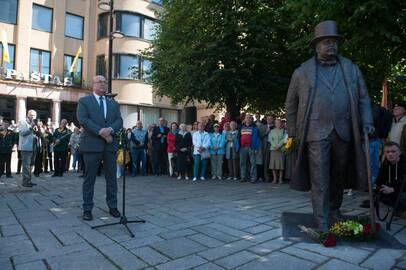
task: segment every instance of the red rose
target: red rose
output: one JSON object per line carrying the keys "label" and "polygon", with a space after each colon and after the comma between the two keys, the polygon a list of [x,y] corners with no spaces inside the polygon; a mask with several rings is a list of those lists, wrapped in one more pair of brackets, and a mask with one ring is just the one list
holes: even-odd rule
{"label": "red rose", "polygon": [[[364,224],[363,227],[363,233],[365,236],[369,236],[372,232],[372,228],[371,224]],[[382,226],[378,223],[375,223],[375,227],[376,231],[375,233],[378,233],[380,231],[381,227]]]}
{"label": "red rose", "polygon": [[336,246],[336,238],[335,234],[331,233],[328,233],[326,238],[323,242],[323,245],[326,247],[332,247]]}
{"label": "red rose", "polygon": [[371,224],[364,224],[363,227],[363,234],[366,236],[370,235],[371,231]]}

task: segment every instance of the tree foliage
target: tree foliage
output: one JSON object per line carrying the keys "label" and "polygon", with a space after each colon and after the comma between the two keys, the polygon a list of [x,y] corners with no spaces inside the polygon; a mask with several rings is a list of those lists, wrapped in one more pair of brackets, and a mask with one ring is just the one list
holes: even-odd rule
{"label": "tree foliage", "polygon": [[378,99],[382,81],[403,69],[406,52],[405,28],[405,5],[403,0],[362,0],[358,1],[344,0],[230,0],[226,1],[210,0],[173,0],[165,3],[160,25],[153,47],[149,54],[152,59],[152,69],[151,80],[158,95],[167,95],[175,102],[205,101],[211,106],[224,107],[235,116],[241,108],[265,111],[282,107],[291,75],[294,69],[313,54],[309,46],[315,24],[326,19],[337,20],[339,31],[346,39],[340,47],[340,53],[360,65],[373,96]]}

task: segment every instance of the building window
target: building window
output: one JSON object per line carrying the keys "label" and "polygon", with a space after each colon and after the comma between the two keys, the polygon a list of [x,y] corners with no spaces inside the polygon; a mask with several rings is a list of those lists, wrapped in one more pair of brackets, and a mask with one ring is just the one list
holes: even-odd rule
{"label": "building window", "polygon": [[50,74],[51,59],[49,51],[45,51],[36,49],[31,49],[30,54],[30,73],[34,72],[38,72],[42,74]]}
{"label": "building window", "polygon": [[142,78],[145,82],[149,83],[151,82],[150,77],[151,79],[151,67],[152,63],[151,60],[147,59],[142,59]]}
{"label": "building window", "polygon": [[144,39],[151,40],[152,40],[155,38],[157,23],[153,20],[146,18],[144,18],[143,27],[143,35]]}
{"label": "building window", "polygon": [[52,32],[53,11],[52,8],[50,8],[42,6],[35,4],[33,4],[32,24],[32,28],[34,29],[43,31],[48,32]]}
{"label": "building window", "polygon": [[106,67],[105,56],[103,55],[98,55],[96,59],[96,75],[101,75],[105,77],[106,77]]}
{"label": "building window", "polygon": [[16,24],[18,22],[16,21],[17,17],[18,1],[16,0],[0,0],[0,22],[8,23],[12,24]]}
{"label": "building window", "polygon": [[[15,67],[14,63],[15,59],[15,45],[11,44],[8,44],[8,50],[10,61],[10,63],[6,63],[6,69],[14,69]],[[1,42],[0,45],[0,67],[3,67],[4,62],[3,61],[3,47]]]}
{"label": "building window", "polygon": [[65,36],[74,38],[79,39],[83,39],[83,31],[84,19],[83,17],[68,13],[66,13],[65,20]]}
{"label": "building window", "polygon": [[73,84],[77,86],[81,86],[82,82],[82,65],[83,61],[81,57],[79,57],[77,61],[76,66],[73,71],[74,72],[69,72],[75,57],[76,56],[65,55],[64,58],[64,77],[71,77],[73,80]]}
{"label": "building window", "polygon": [[136,37],[141,37],[140,32],[141,34],[141,17],[135,14],[121,12],[117,12],[117,30],[121,31],[125,36]]}
{"label": "building window", "polygon": [[115,66],[114,78],[119,79],[131,79],[136,80],[141,78],[139,78],[140,72],[139,73],[140,68],[140,65],[139,56],[135,55],[115,55],[114,61],[115,59],[114,68]]}
{"label": "building window", "polygon": [[107,13],[102,13],[104,14],[100,14],[98,18],[98,28],[97,35],[98,39],[103,38],[108,36],[108,30],[109,14]]}

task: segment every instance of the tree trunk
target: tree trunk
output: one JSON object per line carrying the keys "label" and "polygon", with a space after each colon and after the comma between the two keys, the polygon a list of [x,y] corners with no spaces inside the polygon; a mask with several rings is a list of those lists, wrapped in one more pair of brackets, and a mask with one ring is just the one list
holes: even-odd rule
{"label": "tree trunk", "polygon": [[240,113],[240,109],[241,109],[239,105],[234,102],[230,102],[226,103],[226,109],[227,111],[230,115],[231,120],[236,120]]}

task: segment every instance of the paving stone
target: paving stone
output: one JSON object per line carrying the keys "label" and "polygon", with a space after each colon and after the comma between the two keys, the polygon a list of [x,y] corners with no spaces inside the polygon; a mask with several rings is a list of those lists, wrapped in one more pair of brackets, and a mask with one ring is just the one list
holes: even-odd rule
{"label": "paving stone", "polygon": [[131,250],[131,252],[146,262],[150,265],[154,266],[155,265],[164,263],[169,261],[170,259],[160,253],[149,247],[144,247],[140,248]]}
{"label": "paving stone", "polygon": [[211,219],[212,221],[231,227],[238,229],[241,229],[257,225],[259,224],[253,221],[236,218],[222,215],[223,216],[216,217]]}
{"label": "paving stone", "polygon": [[300,270],[312,269],[317,265],[311,262],[294,257],[284,253],[279,252],[275,252],[266,256],[248,263],[235,269],[242,270],[255,270],[274,269],[293,270],[302,269]]}
{"label": "paving stone", "polygon": [[123,242],[119,243],[128,249],[132,249],[142,247],[144,246],[156,244],[160,242],[164,241],[164,239],[157,236],[148,236],[150,237],[138,238],[133,238],[128,241]]}
{"label": "paving stone", "polygon": [[318,268],[316,269],[319,270],[335,270],[339,269],[352,270],[365,270],[369,268],[364,268],[357,265],[356,265],[346,262],[336,259],[335,259],[330,260],[330,261]]}
{"label": "paving stone", "polygon": [[133,270],[145,268],[147,265],[130,252],[122,247],[115,244],[111,245],[103,246],[98,247],[98,250],[103,253],[105,257],[106,257],[116,265],[123,269],[129,269]]}
{"label": "paving stone", "polygon": [[379,250],[370,257],[364,262],[361,265],[361,266],[373,269],[380,270],[391,269],[397,263],[397,259],[401,258],[405,255],[406,251],[402,250],[382,249],[380,250]]}
{"label": "paving stone", "polygon": [[34,247],[32,244],[32,242],[27,239],[19,240],[15,240],[19,238],[15,237],[7,237],[5,238],[0,238],[0,258],[3,257],[8,257],[30,253],[35,251]]}
{"label": "paving stone", "polygon": [[337,258],[354,264],[358,264],[364,261],[371,252],[366,250],[352,247],[344,246],[337,246],[333,248],[326,248],[320,244],[300,243],[293,246],[300,249],[305,249],[309,251],[315,252],[325,256]]}
{"label": "paving stone", "polygon": [[0,258],[0,269],[5,270],[13,270],[13,267],[11,262],[9,258]]}
{"label": "paving stone", "polygon": [[73,231],[68,231],[70,232],[54,233],[59,240],[62,241],[63,245],[66,245],[64,246],[75,244],[84,242],[85,240],[81,237],[75,232]]}
{"label": "paving stone", "polygon": [[16,266],[16,270],[34,270],[32,269],[39,270],[47,270],[47,268],[43,261],[37,261],[28,263],[24,264],[21,264]]}
{"label": "paving stone", "polygon": [[9,225],[1,226],[1,230],[2,234],[4,237],[11,236],[20,235],[24,235],[25,233],[21,226],[16,224],[12,225]]}
{"label": "paving stone", "polygon": [[83,251],[79,253],[73,253],[65,255],[54,257],[47,259],[49,265],[52,270],[65,270],[70,269],[74,270],[78,269],[83,270],[117,270],[117,267],[113,263],[108,260],[101,254],[92,248],[91,250]]}
{"label": "paving stone", "polygon": [[207,225],[209,227],[224,233],[240,238],[248,238],[252,236],[251,234],[246,232],[242,230],[238,230],[227,226],[222,224],[214,223],[212,223]]}
{"label": "paving stone", "polygon": [[173,269],[180,270],[193,268],[195,267],[203,264],[207,262],[207,261],[199,256],[195,255],[191,255],[186,257],[175,260],[172,261],[158,266],[156,268],[160,270],[175,270]]}
{"label": "paving stone", "polygon": [[221,270],[225,269],[215,264],[211,263],[208,263],[204,264],[193,269],[196,270]]}
{"label": "paving stone", "polygon": [[[17,269],[46,260],[52,269],[74,270],[79,269],[131,269],[135,267],[149,270],[158,268],[175,270],[187,268],[202,269],[222,269],[235,267],[248,270],[289,269],[303,269],[341,265],[352,267],[385,268],[387,262],[394,269],[406,269],[406,263],[399,251],[346,247],[341,245],[332,249],[309,243],[290,243],[281,239],[280,215],[282,211],[312,212],[309,193],[301,193],[290,190],[287,185],[276,186],[263,183],[256,185],[244,184],[231,181],[207,181],[196,183],[189,181],[174,181],[167,177],[145,177],[129,178],[127,182],[127,206],[129,219],[146,218],[146,224],[128,224],[135,234],[135,238],[131,238],[122,226],[113,226],[92,231],[90,226],[116,221],[108,215],[105,203],[105,184],[103,178],[98,178],[95,187],[95,221],[85,223],[81,218],[82,211],[81,182],[76,173],[66,173],[62,179],[51,179],[47,174],[35,179],[40,187],[24,191],[16,185],[20,179],[12,179],[6,183],[1,182],[0,199],[0,270],[11,268],[10,256]],[[344,200],[342,212],[364,211],[357,206],[367,197],[365,193],[355,193]],[[398,219],[393,222],[393,234],[406,245],[406,221]],[[27,235],[12,213],[10,206],[27,231]],[[380,255],[388,259],[379,261],[385,266],[375,262]],[[33,239],[39,251],[35,250],[29,238]],[[252,256],[263,256],[249,261]],[[117,197],[121,200],[121,189]]]}
{"label": "paving stone", "polygon": [[244,231],[252,234],[255,234],[267,231],[273,229],[274,227],[262,224],[260,225],[259,225],[251,227],[244,229]]}
{"label": "paving stone", "polygon": [[249,250],[250,251],[259,255],[263,255],[262,256],[270,253],[275,250],[280,249],[284,247],[292,244],[292,243],[288,241],[284,241],[283,239],[273,239],[275,240],[268,241],[261,244],[250,247]]}
{"label": "paving stone", "polygon": [[166,255],[172,258],[178,258],[195,253],[199,252],[206,249],[206,247],[191,240],[186,238],[176,238],[178,239],[173,239],[156,243],[151,245],[153,248]]}
{"label": "paving stone", "polygon": [[79,253],[85,251],[89,249],[93,249],[90,245],[84,242],[82,243],[74,244],[72,245],[63,247],[59,249],[51,249],[40,251],[38,252],[34,251],[31,253],[25,254],[22,256],[19,255],[13,256],[13,260],[15,265],[17,265],[35,261],[48,258],[61,256],[73,253]]}
{"label": "paving stone", "polygon": [[253,243],[245,240],[242,240],[231,243],[228,243],[228,244],[199,253],[199,255],[211,261],[214,260],[224,257],[248,248],[253,245]]}
{"label": "paving stone", "polygon": [[159,234],[159,236],[165,239],[170,239],[177,238],[185,236],[194,235],[192,234],[197,234],[197,232],[190,229],[186,229],[182,230],[172,231],[166,232]]}
{"label": "paving stone", "polygon": [[318,263],[318,264],[323,263],[330,259],[330,258],[316,253],[301,249],[297,248],[293,246],[289,246],[281,250],[281,252],[284,252],[294,256],[298,257]]}
{"label": "paving stone", "polygon": [[282,233],[282,230],[278,228],[279,229],[275,229],[264,232],[254,235],[253,236],[248,239],[256,243],[260,243],[273,239],[281,237]]}
{"label": "paving stone", "polygon": [[207,227],[207,225],[202,226],[192,227],[192,229],[208,236],[216,239],[223,242],[231,242],[239,240],[239,238],[217,230],[212,228]]}
{"label": "paving stone", "polygon": [[211,237],[207,236],[203,234],[196,234],[194,235],[188,236],[187,238],[191,239],[207,247],[211,248],[220,246],[224,244],[224,242],[218,240]]}
{"label": "paving stone", "polygon": [[254,254],[247,251],[243,251],[226,257],[219,260],[215,261],[215,263],[227,269],[232,269],[239,266],[247,263],[255,259],[261,258],[260,257]]}

